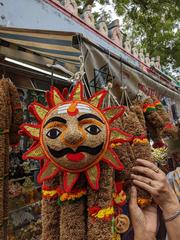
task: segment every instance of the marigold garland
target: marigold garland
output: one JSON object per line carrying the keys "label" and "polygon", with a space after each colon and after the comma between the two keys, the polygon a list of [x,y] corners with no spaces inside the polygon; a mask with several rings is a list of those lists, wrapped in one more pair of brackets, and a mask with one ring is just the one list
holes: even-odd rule
{"label": "marigold garland", "polygon": [[162,107],[162,105],[160,101],[158,100],[157,99],[154,103],[154,105],[155,107],[160,106]]}
{"label": "marigold garland", "polygon": [[75,200],[80,198],[85,195],[86,195],[86,191],[85,189],[81,190],[77,190],[72,192],[72,193],[63,192],[58,189],[51,190],[47,190],[43,189],[42,192],[43,198],[53,198],[58,196],[56,195],[60,195],[59,197],[59,201],[62,202],[66,201],[67,200]]}
{"label": "marigold garland", "polygon": [[126,193],[122,190],[118,193],[113,193],[113,196],[114,204],[121,206],[125,205],[126,204],[126,200],[127,198]]}
{"label": "marigold garland", "polygon": [[75,200],[80,198],[85,195],[86,195],[86,190],[80,190],[79,192],[73,193],[63,193],[63,194],[59,196],[59,200],[62,202],[66,201],[67,200]]}
{"label": "marigold garland", "polygon": [[148,139],[146,138],[140,139],[142,138],[135,138],[133,141],[133,143],[140,143],[144,144],[148,143]]}
{"label": "marigold garland", "polygon": [[104,220],[108,220],[112,218],[114,214],[114,207],[102,208],[94,206],[95,207],[90,207],[88,210],[90,216],[96,218]]}
{"label": "marigold garland", "polygon": [[42,190],[42,196],[45,198],[52,198],[56,197],[58,193],[57,192],[56,190]]}
{"label": "marigold garland", "polygon": [[120,234],[115,233],[112,239],[113,240],[121,240],[121,238]]}
{"label": "marigold garland", "polygon": [[139,197],[137,201],[138,205],[140,205],[142,208],[147,206],[151,204],[152,203],[152,199],[150,198],[151,199],[140,197],[140,199]]}
{"label": "marigold garland", "polygon": [[144,113],[152,111],[155,111],[156,109],[153,103],[151,104],[145,104],[143,105],[143,109]]}
{"label": "marigold garland", "polygon": [[115,148],[123,144],[119,143],[112,143],[111,146],[113,148]]}

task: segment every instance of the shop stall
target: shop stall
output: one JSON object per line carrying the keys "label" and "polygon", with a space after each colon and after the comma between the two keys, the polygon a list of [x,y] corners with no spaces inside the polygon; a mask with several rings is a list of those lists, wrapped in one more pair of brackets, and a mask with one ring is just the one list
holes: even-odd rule
{"label": "shop stall", "polygon": [[[19,144],[10,144],[4,141],[0,147],[7,150],[2,165],[0,178],[2,189],[0,211],[0,227],[3,240],[27,240],[31,239],[54,240],[65,240],[69,239],[80,240],[84,239],[93,240],[125,239],[131,232],[128,209],[129,190],[131,185],[130,174],[136,158],[140,157],[153,162],[157,159],[153,156],[152,145],[165,154],[167,149],[163,139],[176,137],[177,129],[175,124],[179,117],[180,95],[177,89],[171,84],[170,80],[156,69],[139,62],[136,67],[122,58],[77,34],[51,31],[32,30],[12,28],[0,28],[0,73],[2,77],[1,82],[10,83],[9,78],[13,82],[17,90],[23,111],[23,123],[19,132],[21,136]],[[151,203],[152,199],[146,192],[138,190],[138,204],[143,207]],[[158,163],[161,168],[168,172],[167,164],[167,155],[164,156],[163,161]],[[7,97],[3,95],[1,108],[8,105]],[[63,137],[58,145],[52,140],[59,137],[63,132]],[[66,155],[71,164],[66,163],[64,155],[60,150],[69,151]],[[11,123],[6,133],[10,139]],[[86,157],[85,164],[78,160]],[[10,111],[14,108],[11,100]],[[15,136],[19,135],[16,128]],[[15,119],[11,115],[8,119]],[[81,154],[83,150],[87,154]],[[63,125],[68,123],[68,127]]]}

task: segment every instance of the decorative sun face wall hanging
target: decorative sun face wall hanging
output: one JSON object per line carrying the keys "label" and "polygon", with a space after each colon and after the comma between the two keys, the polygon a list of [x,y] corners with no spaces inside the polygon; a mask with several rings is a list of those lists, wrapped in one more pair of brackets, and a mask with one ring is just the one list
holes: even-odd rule
{"label": "decorative sun face wall hanging", "polygon": [[46,95],[49,108],[35,102],[29,106],[30,112],[34,114],[40,124],[30,124],[26,123],[21,126],[20,134],[25,134],[34,139],[34,143],[30,148],[23,156],[24,160],[29,158],[37,160],[44,160],[44,164],[38,176],[38,180],[41,184],[44,181],[54,177],[62,170],[64,174],[64,179],[63,179],[65,191],[70,192],[72,188],[78,179],[80,173],[84,173],[92,189],[98,190],[99,186],[100,168],[99,161],[104,161],[110,165],[115,169],[122,170],[123,166],[112,147],[113,144],[131,141],[133,137],[131,134],[126,133],[119,129],[111,128],[112,122],[123,114],[125,110],[123,106],[118,106],[101,109],[102,104],[107,92],[105,89],[97,93],[87,100],[83,99],[83,87],[81,82],[78,82],[73,89],[67,101],[64,98],[57,88],[51,86],[51,90]]}

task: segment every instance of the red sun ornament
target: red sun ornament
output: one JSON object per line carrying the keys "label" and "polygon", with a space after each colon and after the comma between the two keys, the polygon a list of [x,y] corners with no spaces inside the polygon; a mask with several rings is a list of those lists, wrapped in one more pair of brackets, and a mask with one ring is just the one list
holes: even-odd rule
{"label": "red sun ornament", "polygon": [[24,161],[25,159],[43,160],[43,166],[38,176],[38,182],[41,183],[56,176],[60,171],[64,173],[63,181],[65,191],[70,192],[74,185],[77,181],[80,174],[84,173],[92,189],[97,190],[99,189],[100,168],[100,161],[104,161],[115,169],[122,170],[123,166],[112,147],[116,143],[121,143],[131,141],[133,137],[132,135],[124,132],[122,130],[111,127],[111,125],[115,119],[121,117],[125,110],[123,106],[116,106],[103,109],[101,107],[107,91],[103,90],[95,94],[89,99],[83,99],[83,86],[81,82],[78,82],[73,89],[68,99],[65,99],[58,89],[51,86],[51,90],[46,93],[46,97],[48,104],[48,108],[34,101],[29,107],[29,111],[36,117],[38,124],[30,124],[26,123],[21,125],[21,134],[27,135],[34,140],[33,144],[23,156]]}

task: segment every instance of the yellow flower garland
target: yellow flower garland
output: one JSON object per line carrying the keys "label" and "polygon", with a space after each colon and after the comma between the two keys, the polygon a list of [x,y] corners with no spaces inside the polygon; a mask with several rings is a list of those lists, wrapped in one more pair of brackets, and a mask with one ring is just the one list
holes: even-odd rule
{"label": "yellow flower garland", "polygon": [[121,143],[112,143],[111,146],[113,148],[115,148],[121,145]]}
{"label": "yellow flower garland", "polygon": [[54,197],[57,193],[57,191],[55,190],[42,190],[43,197],[47,197],[50,198]]}
{"label": "yellow flower garland", "polygon": [[114,208],[112,207],[108,207],[110,208],[105,208],[98,211],[98,213],[91,215],[93,216],[100,219],[104,218],[108,217],[107,218],[114,214]]}
{"label": "yellow flower garland", "polygon": [[121,235],[119,234],[114,234],[113,238],[111,239],[114,240],[121,240]]}
{"label": "yellow flower garland", "polygon": [[86,190],[82,190],[76,193],[63,193],[59,198],[61,202],[68,200],[74,200],[80,198],[84,195],[86,194]]}
{"label": "yellow flower garland", "polygon": [[148,143],[148,139],[146,138],[143,139],[137,138],[136,137],[133,141],[133,143],[144,143],[144,144]]}

